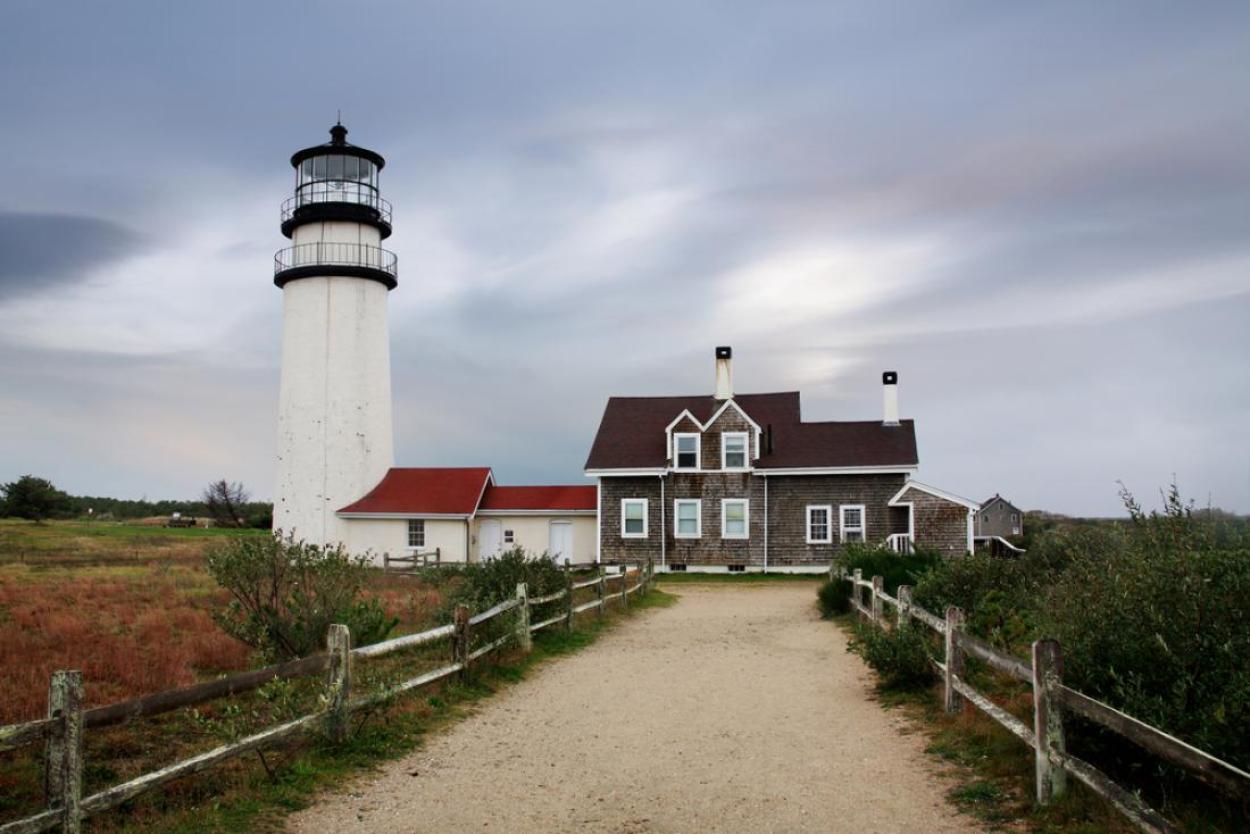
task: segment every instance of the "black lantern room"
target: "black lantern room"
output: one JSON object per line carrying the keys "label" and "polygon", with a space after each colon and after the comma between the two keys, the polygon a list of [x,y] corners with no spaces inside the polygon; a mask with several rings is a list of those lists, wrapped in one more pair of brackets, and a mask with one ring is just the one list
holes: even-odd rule
{"label": "black lantern room", "polygon": [[383,240],[392,233],[390,204],[379,196],[379,174],[385,163],[384,157],[374,151],[346,142],[347,130],[341,123],[330,128],[331,142],[299,150],[290,159],[296,172],[295,195],[282,204],[282,230],[284,235],[291,239],[295,228],[305,223],[328,221],[346,221],[366,223],[377,228]]}

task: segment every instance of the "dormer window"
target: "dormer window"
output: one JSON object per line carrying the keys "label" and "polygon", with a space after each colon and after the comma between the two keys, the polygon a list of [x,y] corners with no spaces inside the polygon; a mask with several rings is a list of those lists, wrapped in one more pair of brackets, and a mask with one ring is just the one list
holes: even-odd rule
{"label": "dormer window", "polygon": [[721,464],[723,470],[744,470],[748,468],[748,442],[749,436],[747,432],[724,432],[722,436],[722,459]]}
{"label": "dormer window", "polygon": [[700,435],[696,433],[674,433],[674,469],[679,470],[691,470],[696,471],[700,469]]}

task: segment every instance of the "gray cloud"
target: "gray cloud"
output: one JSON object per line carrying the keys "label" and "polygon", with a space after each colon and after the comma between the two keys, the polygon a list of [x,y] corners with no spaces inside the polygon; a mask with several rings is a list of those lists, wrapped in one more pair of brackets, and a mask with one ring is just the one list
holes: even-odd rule
{"label": "gray cloud", "polygon": [[37,214],[0,211],[0,300],[38,292],[58,286],[85,280],[91,268],[104,264],[136,251],[140,244],[139,236],[114,223],[96,218],[63,214]]}
{"label": "gray cloud", "polygon": [[[1114,512],[1116,477],[1145,494],[1175,471],[1185,487],[1234,509],[1250,510],[1247,453],[1226,442],[1250,418],[1244,325],[1250,310],[1250,119],[1242,82],[1250,68],[1250,9],[1243,4],[1056,3],[1024,8],[984,2],[748,5],[712,3],[367,4],[348,15],[369,25],[345,26],[342,6],[317,2],[183,7],[136,0],[108,6],[18,4],[0,35],[0,88],[13,129],[0,134],[4,157],[23,161],[7,174],[5,204],[39,227],[0,240],[0,335],[8,361],[0,371],[0,414],[13,441],[0,457],[88,492],[193,494],[208,477],[243,477],[268,492],[281,304],[268,278],[278,204],[290,189],[289,152],[320,140],[339,107],[356,140],[388,155],[382,186],[393,203],[402,283],[391,297],[397,450],[406,465],[492,463],[505,481],[575,481],[607,395],[708,390],[712,345],[733,343],[742,389],[801,388],[811,419],[875,417],[882,367],[902,371],[904,410],[918,419],[924,478],[975,496],[1000,490],[1027,505],[1079,512]],[[33,275],[64,293],[13,295]]]}

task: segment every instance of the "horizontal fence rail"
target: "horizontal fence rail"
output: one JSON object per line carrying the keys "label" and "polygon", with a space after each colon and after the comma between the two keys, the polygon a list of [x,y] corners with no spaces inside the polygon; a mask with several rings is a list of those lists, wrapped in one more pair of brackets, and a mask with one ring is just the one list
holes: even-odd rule
{"label": "horizontal fence rail", "polygon": [[[896,608],[895,628],[907,627],[913,619],[943,636],[945,659],[929,658],[944,680],[944,701],[948,712],[959,712],[965,699],[1035,750],[1037,800],[1042,805],[1064,792],[1065,774],[1069,774],[1109,801],[1142,831],[1160,834],[1175,832],[1175,827],[1132,792],[1115,783],[1095,767],[1066,752],[1062,711],[1073,712],[1111,731],[1184,770],[1205,783],[1244,801],[1250,794],[1250,774],[1145,723],[1061,683],[1062,655],[1058,642],[1043,640],[1033,643],[1031,663],[1011,656],[963,630],[963,612],[952,606],[943,619],[911,603],[911,587],[901,584],[896,598],[884,593],[882,577],[865,580],[860,571],[830,570],[830,578],[839,577],[851,582],[851,608],[880,628],[888,628],[882,605],[889,604]],[[1032,728],[976,690],[963,677],[964,658],[969,654],[1002,673],[1031,685],[1033,692],[1034,724]],[[872,596],[867,604],[863,598],[866,591]]]}
{"label": "horizontal fence rail", "polygon": [[[451,624],[353,649],[346,626],[332,625],[327,640],[328,652],[87,710],[81,709],[82,681],[79,672],[54,672],[49,699],[51,717],[0,727],[0,752],[47,741],[43,762],[47,773],[47,811],[0,825],[0,834],[24,834],[58,829],[64,832],[80,832],[83,818],[112,808],[178,778],[209,769],[221,762],[278,744],[315,729],[325,729],[333,742],[345,742],[348,717],[352,711],[379,704],[402,694],[457,675],[467,677],[473,662],[514,642],[524,653],[532,649],[531,634],[561,622],[570,629],[575,614],[597,608],[601,616],[608,600],[602,590],[609,579],[622,579],[621,592],[612,594],[626,607],[629,594],[648,591],[656,579],[653,564],[609,575],[599,566],[594,580],[573,584],[568,561],[564,565],[565,589],[531,599],[524,583],[517,586],[516,595],[474,615],[463,605],[457,607]],[[254,690],[275,679],[294,679],[327,673],[325,708],[123,782],[82,798],[83,729],[114,725]],[[439,642],[450,641],[454,661],[366,695],[351,697],[351,663]],[[500,618],[510,621],[503,633],[470,650],[473,628]],[[531,607],[565,600],[561,613],[531,625]],[[579,606],[572,605],[573,589],[596,587],[596,599]],[[628,586],[629,575],[638,578],[634,585]]]}

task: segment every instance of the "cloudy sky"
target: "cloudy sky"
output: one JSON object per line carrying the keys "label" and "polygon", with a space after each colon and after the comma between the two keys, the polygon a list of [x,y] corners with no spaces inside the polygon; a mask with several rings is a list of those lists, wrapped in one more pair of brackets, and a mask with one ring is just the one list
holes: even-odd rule
{"label": "cloudy sky", "polygon": [[397,459],[403,465],[492,465],[503,483],[577,481],[607,396],[711,392],[714,345],[732,344],[739,391],[801,389],[806,419],[873,419],[880,414],[880,370],[898,369],[903,415],[917,418],[923,480],[978,499],[999,491],[1024,506],[1091,515],[1117,512],[1117,478],[1149,500],[1174,474],[1187,496],[1250,512],[1250,8],[1244,3],[598,3],[55,2],[8,0],[0,33],[0,150],[7,172],[0,194],[0,481],[32,471],[75,493],[190,498],[211,478],[242,479],[261,497],[272,493],[281,301],[270,277],[280,204],[292,187],[289,153],[322,141],[340,109],[353,139],[388,156],[383,191],[393,203],[402,282],[391,298]]}

